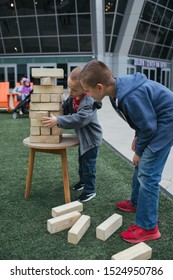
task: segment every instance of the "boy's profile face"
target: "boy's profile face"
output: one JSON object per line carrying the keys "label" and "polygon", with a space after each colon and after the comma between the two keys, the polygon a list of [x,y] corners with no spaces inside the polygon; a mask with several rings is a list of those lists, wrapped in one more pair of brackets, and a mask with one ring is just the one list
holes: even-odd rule
{"label": "boy's profile face", "polygon": [[88,94],[89,95],[94,99],[98,101],[101,101],[104,97],[105,96],[104,93],[103,86],[102,84],[98,84],[94,87],[92,87],[86,84],[81,80],[80,79],[80,83],[82,87]]}
{"label": "boy's profile face", "polygon": [[84,90],[81,85],[79,81],[80,80],[72,80],[69,76],[68,81],[68,87],[69,95],[72,97],[80,97],[82,94],[83,96]]}

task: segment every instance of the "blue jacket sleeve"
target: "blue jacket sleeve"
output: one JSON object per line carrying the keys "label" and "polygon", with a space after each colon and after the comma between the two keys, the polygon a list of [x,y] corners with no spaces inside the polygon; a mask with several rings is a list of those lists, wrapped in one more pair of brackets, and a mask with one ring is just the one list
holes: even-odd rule
{"label": "blue jacket sleeve", "polygon": [[132,122],[136,128],[136,135],[138,139],[136,143],[136,148],[135,153],[140,156],[141,156],[144,150],[150,143],[152,139],[155,135],[157,132],[157,117],[154,109],[152,105],[150,100],[147,95],[138,95],[137,98],[135,94],[131,95],[128,95],[124,103],[124,108],[125,112],[129,117]]}

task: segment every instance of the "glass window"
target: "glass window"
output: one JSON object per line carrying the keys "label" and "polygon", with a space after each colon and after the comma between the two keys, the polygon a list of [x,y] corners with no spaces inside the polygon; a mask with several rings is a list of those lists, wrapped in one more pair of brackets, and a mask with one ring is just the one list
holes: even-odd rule
{"label": "glass window", "polygon": [[157,45],[155,45],[152,52],[151,56],[155,58],[159,58],[161,50],[162,47]]}
{"label": "glass window", "polygon": [[105,33],[107,34],[111,34],[112,27],[114,15],[112,14],[106,14],[105,17]]}
{"label": "glass window", "polygon": [[157,42],[159,44],[163,44],[164,41],[166,36],[167,30],[164,28],[160,28],[158,34],[156,43]]}
{"label": "glass window", "polygon": [[136,39],[143,40],[145,40],[149,26],[150,26],[149,23],[147,23],[142,21],[139,23],[139,27],[136,34]]}
{"label": "glass window", "polygon": [[21,36],[36,36],[38,35],[37,30],[36,21],[35,17],[21,17],[23,18],[19,18],[20,28]]}
{"label": "glass window", "polygon": [[157,6],[154,14],[152,22],[159,25],[161,24],[162,18],[164,14],[164,8],[163,8],[159,6]]}
{"label": "glass window", "polygon": [[58,16],[58,20],[59,34],[61,35],[65,35],[69,34],[69,35],[73,34],[77,34],[76,17],[75,15],[60,15]]}
{"label": "glass window", "polygon": [[90,12],[90,1],[86,0],[82,0],[81,2],[81,0],[77,0],[77,12],[80,13],[85,13]]}
{"label": "glass window", "polygon": [[88,15],[78,15],[79,32],[79,34],[91,34],[90,18],[90,17],[89,13]]}
{"label": "glass window", "polygon": [[56,20],[55,16],[46,16],[42,17],[43,16],[39,17],[38,18],[39,32],[41,36],[47,35],[45,36],[53,35],[57,35],[56,22]]}
{"label": "glass window", "polygon": [[165,47],[163,47],[161,52],[160,57],[162,59],[167,59],[168,54],[169,52],[169,48]]}
{"label": "glass window", "polygon": [[166,7],[167,3],[168,0],[158,0],[158,4],[162,5],[162,6]]}
{"label": "glass window", "polygon": [[125,11],[127,4],[128,1],[126,0],[122,0],[118,2],[118,7],[117,12],[124,14],[125,12]]}
{"label": "glass window", "polygon": [[0,16],[6,17],[7,16],[13,16],[17,15],[15,14],[15,10],[14,1],[12,0],[10,1],[6,0],[8,1],[4,0],[6,1],[0,1]]}
{"label": "glass window", "polygon": [[4,67],[0,67],[0,82],[4,82],[5,80],[5,72],[4,74],[5,68]]}
{"label": "glass window", "polygon": [[42,52],[48,53],[53,52],[59,52],[58,43],[57,37],[41,37],[40,40],[41,40],[41,44]]}
{"label": "glass window", "polygon": [[51,0],[47,1],[35,1],[37,14],[55,14],[56,10],[56,8],[54,4],[54,0]]}
{"label": "glass window", "polygon": [[16,4],[17,11],[18,15],[34,15],[35,13],[34,7],[34,3],[33,0],[32,1],[30,0],[31,1],[25,0],[15,0]]}
{"label": "glass window", "polygon": [[112,36],[112,39],[110,52],[114,52],[115,46],[117,40],[117,36]]}
{"label": "glass window", "polygon": [[142,51],[141,55],[144,56],[150,57],[151,56],[151,52],[152,50],[153,44],[145,43],[146,44],[143,43],[144,46]]}
{"label": "glass window", "polygon": [[67,37],[60,37],[60,40],[61,52],[78,52],[78,50],[77,37],[75,36],[71,36]]}
{"label": "glass window", "polygon": [[172,16],[172,11],[167,10],[166,9],[165,14],[162,20],[162,26],[164,27],[168,27],[170,24]]}
{"label": "glass window", "polygon": [[148,33],[146,39],[146,41],[150,42],[154,42],[156,40],[157,34],[158,32],[159,34],[159,28],[157,26],[153,25],[152,24],[149,28]]}
{"label": "glass window", "polygon": [[173,35],[173,31],[168,31],[165,42],[164,44],[168,46],[171,46],[172,45]]}
{"label": "glass window", "polygon": [[120,34],[119,33],[119,32],[121,25],[123,17],[119,15],[117,15],[116,18],[114,28],[113,34],[116,35]]}
{"label": "glass window", "polygon": [[173,49],[170,49],[169,54],[167,58],[167,59],[172,60],[173,54]]}
{"label": "glass window", "polygon": [[57,13],[75,13],[75,1],[73,0],[56,0],[56,7]]}
{"label": "glass window", "polygon": [[144,43],[142,42],[137,41],[133,41],[130,51],[130,52],[132,55],[136,55],[137,56],[141,54],[141,51]]}
{"label": "glass window", "polygon": [[1,38],[0,40],[0,53],[3,54],[4,52],[2,42]]}
{"label": "glass window", "polygon": [[11,18],[5,17],[7,18],[3,18],[0,20],[1,24],[1,28],[3,37],[11,37],[18,36],[18,31],[17,22],[16,18]]}
{"label": "glass window", "polygon": [[110,40],[110,36],[105,36],[105,49],[107,53],[109,49]]}
{"label": "glass window", "polygon": [[21,47],[19,39],[4,39],[4,41],[5,49],[6,53],[13,53],[18,54],[16,53],[21,53]]}
{"label": "glass window", "polygon": [[21,79],[21,77],[27,76],[27,65],[25,64],[17,64],[17,81],[18,83]]}
{"label": "glass window", "polygon": [[38,53],[40,52],[38,38],[22,38],[23,49],[25,53]]}
{"label": "glass window", "polygon": [[144,20],[145,20],[149,22],[151,21],[153,13],[155,8],[155,4],[147,1],[145,4],[145,6],[141,17],[143,21]]}
{"label": "glass window", "polygon": [[9,87],[12,88],[16,87],[15,86],[15,78],[14,71],[15,71],[14,67],[7,67],[7,75],[9,83]]}
{"label": "glass window", "polygon": [[66,87],[67,89],[67,64],[57,64],[57,68],[62,68],[64,71],[64,78],[59,80],[57,80],[57,84],[59,85],[63,85],[65,89]]}
{"label": "glass window", "polygon": [[92,51],[91,38],[90,36],[81,36],[79,37],[80,45],[80,51],[83,52],[90,52]]}
{"label": "glass window", "polygon": [[172,0],[168,0],[168,2],[167,7],[171,9],[173,9],[173,1]]}

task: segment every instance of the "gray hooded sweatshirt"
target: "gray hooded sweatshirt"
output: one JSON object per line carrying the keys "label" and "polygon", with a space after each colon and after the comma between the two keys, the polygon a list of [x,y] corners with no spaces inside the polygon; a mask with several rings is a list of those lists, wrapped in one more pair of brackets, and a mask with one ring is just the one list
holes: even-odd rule
{"label": "gray hooded sweatshirt", "polygon": [[100,125],[98,121],[97,113],[97,109],[94,105],[94,99],[88,95],[84,95],[80,102],[77,112],[74,112],[73,108],[72,107],[72,97],[66,98],[68,99],[63,102],[62,108],[63,106],[64,113],[65,115],[56,117],[58,121],[58,125],[60,128],[69,129],[75,129],[76,134],[79,140],[79,145],[80,155],[82,155],[89,150],[93,148],[101,145],[102,141],[102,130]]}

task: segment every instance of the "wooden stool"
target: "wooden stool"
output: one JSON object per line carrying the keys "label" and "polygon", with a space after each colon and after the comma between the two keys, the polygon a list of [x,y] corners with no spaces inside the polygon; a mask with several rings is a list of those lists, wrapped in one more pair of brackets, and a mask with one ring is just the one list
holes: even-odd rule
{"label": "wooden stool", "polygon": [[24,139],[23,142],[24,145],[29,147],[30,149],[29,159],[28,166],[28,171],[26,181],[25,198],[29,198],[30,195],[32,178],[34,163],[35,156],[35,152],[42,152],[61,155],[62,168],[62,172],[64,184],[64,190],[65,202],[67,203],[71,201],[68,171],[68,164],[66,148],[70,148],[78,145],[78,138],[74,135],[67,134],[63,134],[62,140],[59,144],[43,143],[31,143],[29,137]]}

